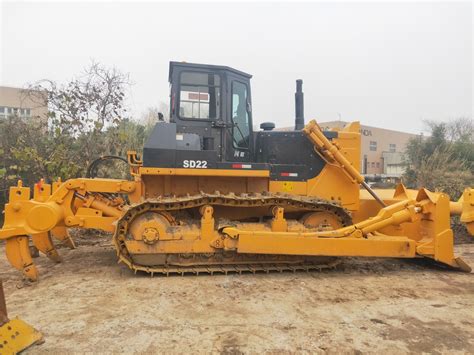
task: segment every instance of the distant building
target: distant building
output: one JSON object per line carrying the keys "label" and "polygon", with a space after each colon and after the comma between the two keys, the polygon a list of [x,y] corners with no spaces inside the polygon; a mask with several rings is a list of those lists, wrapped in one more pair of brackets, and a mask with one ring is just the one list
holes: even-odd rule
{"label": "distant building", "polygon": [[[361,172],[366,175],[384,175],[389,178],[391,177],[396,178],[400,177],[403,173],[405,169],[405,165],[403,161],[403,154],[406,146],[409,140],[417,135],[409,133],[386,129],[369,126],[361,125],[360,134],[361,132]],[[349,122],[340,121],[320,122],[321,129],[338,128],[342,128]]]}
{"label": "distant building", "polygon": [[39,91],[28,91],[23,89],[11,87],[0,86],[0,118],[6,118],[12,115],[16,115],[22,117],[29,118],[29,117],[33,118],[46,119],[48,111],[47,106],[47,98],[46,94]]}
{"label": "distant building", "polygon": [[[393,178],[398,179],[404,173],[405,167],[403,155],[406,146],[409,140],[418,135],[409,133],[386,129],[369,126],[361,125],[361,173],[369,177],[378,175],[384,178]],[[324,131],[333,128],[342,128],[349,122],[341,121],[320,122],[319,124]],[[293,130],[295,127],[282,127],[275,130],[284,131]]]}

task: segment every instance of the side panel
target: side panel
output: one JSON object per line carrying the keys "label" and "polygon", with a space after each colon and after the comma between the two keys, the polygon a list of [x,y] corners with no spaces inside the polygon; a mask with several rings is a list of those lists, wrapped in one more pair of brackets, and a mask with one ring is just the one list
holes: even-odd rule
{"label": "side panel", "polygon": [[[303,179],[299,176],[292,178],[278,177],[271,173],[270,191],[311,196],[339,202],[346,208],[352,211],[359,210],[359,196],[360,186],[355,182],[338,167],[326,163],[322,157],[314,151],[314,148],[307,138],[303,136],[301,132],[260,132],[261,139],[258,151],[262,160],[268,159],[270,163],[281,162],[287,163],[300,164],[307,169]],[[355,168],[359,170],[360,142],[360,135],[356,127],[349,127],[345,130],[334,132],[324,132],[341,150]],[[291,169],[291,164],[285,167]],[[295,173],[302,170],[295,169]],[[277,166],[272,164],[272,169]]]}
{"label": "side panel", "polygon": [[[305,137],[301,131],[274,131],[266,132],[257,132],[256,145],[256,161],[268,163],[272,165],[271,176],[272,180],[289,181],[305,181],[318,175],[325,166],[325,162],[317,155],[311,142]],[[336,136],[337,132],[328,132],[331,138]],[[281,175],[286,172],[288,176]]]}
{"label": "side panel", "polygon": [[223,177],[201,176],[152,175],[142,175],[142,180],[144,184],[144,198],[155,198],[161,196],[174,194],[178,196],[197,194],[201,192],[208,193],[213,193],[217,191],[224,194],[231,193],[239,193],[262,192],[268,191],[268,178],[248,177]]}
{"label": "side panel", "polygon": [[163,122],[156,124],[151,134],[144,145],[143,156],[143,163],[145,167],[185,167],[185,161],[190,161],[199,162],[199,165],[205,165],[206,168],[217,168],[218,152],[215,150],[202,150],[201,145],[200,136],[195,133],[181,133],[177,132],[177,125],[174,123],[167,123]]}

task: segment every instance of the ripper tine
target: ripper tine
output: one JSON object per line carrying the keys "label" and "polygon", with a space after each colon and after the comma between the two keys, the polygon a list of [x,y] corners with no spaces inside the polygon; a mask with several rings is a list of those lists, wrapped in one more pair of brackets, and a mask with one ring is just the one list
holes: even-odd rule
{"label": "ripper tine", "polygon": [[71,249],[75,249],[76,247],[75,243],[71,237],[67,228],[62,226],[58,226],[54,228],[53,228],[51,232],[52,236],[59,241],[63,243]]}
{"label": "ripper tine", "polygon": [[29,246],[28,237],[23,235],[24,236],[17,236],[6,239],[6,247],[5,249],[7,258],[11,265],[18,270],[23,272],[24,276],[31,281],[36,281],[38,278],[38,271],[36,267],[33,262],[30,251]]}
{"label": "ripper tine", "polygon": [[43,233],[33,234],[32,239],[34,245],[37,249],[43,253],[51,260],[57,263],[62,262],[62,259],[54,246],[52,242],[50,232],[41,232]]}

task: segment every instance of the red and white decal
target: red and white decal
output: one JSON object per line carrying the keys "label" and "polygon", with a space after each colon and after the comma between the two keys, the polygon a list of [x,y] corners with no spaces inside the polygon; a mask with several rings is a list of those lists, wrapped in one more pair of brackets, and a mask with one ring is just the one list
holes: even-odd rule
{"label": "red and white decal", "polygon": [[287,177],[298,177],[298,173],[294,173],[284,172],[280,174],[282,175],[280,176]]}
{"label": "red and white decal", "polygon": [[209,95],[206,93],[197,93],[189,92],[188,94],[188,98],[189,100],[193,100],[208,101],[209,99]]}
{"label": "red and white decal", "polygon": [[251,169],[252,167],[252,165],[248,164],[232,164],[232,168],[237,169]]}

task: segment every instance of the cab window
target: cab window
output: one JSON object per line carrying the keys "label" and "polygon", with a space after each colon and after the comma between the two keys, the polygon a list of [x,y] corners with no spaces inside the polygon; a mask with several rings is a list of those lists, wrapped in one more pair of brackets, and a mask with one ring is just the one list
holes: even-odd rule
{"label": "cab window", "polygon": [[241,82],[233,81],[232,86],[232,117],[233,127],[232,132],[233,144],[235,148],[245,149],[249,149],[250,131],[250,117],[247,109],[248,105],[248,99],[247,86]]}
{"label": "cab window", "polygon": [[179,113],[179,118],[190,119],[220,119],[220,114],[221,101],[220,92],[220,78],[218,74],[189,72],[182,72],[180,76]]}

